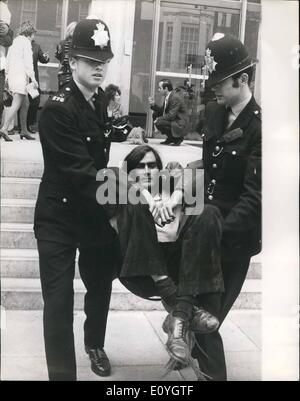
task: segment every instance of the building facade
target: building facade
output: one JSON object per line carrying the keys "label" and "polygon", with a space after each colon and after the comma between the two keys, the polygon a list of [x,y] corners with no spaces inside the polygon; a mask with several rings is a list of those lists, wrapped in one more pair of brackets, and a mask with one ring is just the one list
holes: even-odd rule
{"label": "building facade", "polygon": [[[111,82],[121,87],[123,108],[131,117],[135,125],[147,126],[148,136],[152,131],[151,115],[148,105],[148,97],[156,95],[157,83],[162,78],[170,78],[174,86],[183,92],[189,109],[191,131],[195,131],[210,95],[205,89],[204,78],[201,73],[204,60],[205,46],[215,32],[230,33],[238,37],[246,44],[252,57],[258,59],[260,19],[260,0],[252,1],[240,0],[68,0],[8,0],[8,6],[12,14],[12,27],[16,33],[21,21],[30,20],[35,23],[37,30],[36,40],[44,50],[50,53],[50,63],[39,67],[41,88],[44,94],[42,104],[50,93],[57,90],[57,72],[58,64],[54,55],[56,46],[64,36],[67,25],[73,21],[79,21],[92,14],[106,22],[110,28],[112,45],[115,56],[112,61],[103,88]],[[253,88],[259,100],[259,63]]]}

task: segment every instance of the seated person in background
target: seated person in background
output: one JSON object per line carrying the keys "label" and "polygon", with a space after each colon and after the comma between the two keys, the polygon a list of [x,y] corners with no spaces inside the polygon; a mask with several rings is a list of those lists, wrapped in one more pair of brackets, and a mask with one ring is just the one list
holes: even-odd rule
{"label": "seated person in background", "polygon": [[166,140],[161,143],[174,146],[179,146],[183,140],[183,138],[187,133],[189,117],[188,116],[187,109],[183,96],[174,90],[171,81],[167,79],[164,79],[158,82],[158,91],[164,99],[164,102],[162,106],[156,105],[153,98],[149,96],[149,103],[151,108],[154,112],[153,117],[155,126],[162,134],[167,136]]}
{"label": "seated person in background", "polygon": [[108,118],[110,122],[111,126],[111,130],[110,139],[113,142],[122,142],[126,140],[128,135],[133,128],[129,121],[128,115],[123,115],[123,112],[121,104],[121,91],[119,87],[113,84],[109,84],[105,89],[105,93],[107,98],[108,104],[107,110]]}
{"label": "seated person in background", "polygon": [[109,84],[105,89],[105,93],[107,97],[108,103],[107,111],[108,113],[108,117],[112,119],[112,120],[116,120],[122,117],[123,113],[121,103],[121,91],[119,87],[113,84]]}
{"label": "seated person in background", "polygon": [[[222,226],[222,218],[217,208],[206,206],[200,215],[183,215],[182,190],[176,188],[176,176],[182,173],[182,167],[177,163],[169,163],[168,168],[175,173],[174,191],[170,194],[165,191],[162,184],[159,192],[155,193],[158,174],[162,167],[162,161],[156,150],[147,145],[141,145],[133,149],[125,158],[123,168],[140,186],[147,201],[156,224],[157,235],[165,264],[165,270],[154,265],[151,271],[145,271],[143,265],[124,265],[120,274],[120,281],[135,294],[146,298],[155,295],[159,295],[167,309],[171,312],[164,324],[163,328],[168,334],[167,349],[175,360],[185,363],[189,360],[189,349],[187,337],[187,329],[205,333],[212,332],[218,328],[218,319],[210,313],[202,308],[197,309],[194,305],[201,305],[202,299],[206,298],[220,299],[223,288],[223,281],[219,257],[219,250]],[[118,230],[123,230],[124,225],[117,219]]]}

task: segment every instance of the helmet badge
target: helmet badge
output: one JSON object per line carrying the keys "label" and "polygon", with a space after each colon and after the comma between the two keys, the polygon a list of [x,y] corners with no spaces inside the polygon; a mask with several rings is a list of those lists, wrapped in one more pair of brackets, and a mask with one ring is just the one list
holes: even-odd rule
{"label": "helmet badge", "polygon": [[216,66],[218,63],[214,61],[214,56],[211,56],[211,51],[208,47],[206,50],[205,61],[206,70],[210,73],[211,73],[216,70]]}
{"label": "helmet badge", "polygon": [[108,32],[104,30],[105,26],[105,25],[100,22],[96,25],[97,29],[98,30],[94,30],[94,34],[91,38],[94,40],[95,44],[95,46],[100,46],[101,49],[108,45],[107,44],[109,40]]}

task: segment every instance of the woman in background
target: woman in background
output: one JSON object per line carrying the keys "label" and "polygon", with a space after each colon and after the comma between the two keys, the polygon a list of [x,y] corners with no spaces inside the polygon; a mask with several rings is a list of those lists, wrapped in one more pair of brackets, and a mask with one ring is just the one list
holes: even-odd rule
{"label": "woman in background", "polygon": [[27,130],[27,113],[29,105],[27,86],[30,79],[33,84],[34,88],[38,89],[38,84],[36,80],[33,65],[33,56],[31,43],[37,30],[30,21],[24,21],[19,30],[19,35],[14,39],[13,43],[9,49],[6,61],[6,77],[9,90],[12,92],[13,96],[12,104],[5,114],[3,125],[1,129],[0,134],[8,135],[8,128],[13,121],[19,109],[20,109],[20,120],[21,130],[20,135],[21,139],[34,140],[34,139]]}
{"label": "woman in background", "polygon": [[109,84],[105,89],[105,92],[107,97],[108,103],[108,109],[107,107],[108,116],[113,122],[121,117],[122,117],[123,113],[121,103],[121,91],[119,87],[113,84]]}
{"label": "woman in background", "polygon": [[69,65],[69,55],[70,47],[74,30],[78,22],[73,21],[67,26],[65,39],[64,39],[58,44],[56,49],[55,56],[60,62],[60,67],[58,73],[58,87],[59,89],[72,79],[72,73],[71,69]]}

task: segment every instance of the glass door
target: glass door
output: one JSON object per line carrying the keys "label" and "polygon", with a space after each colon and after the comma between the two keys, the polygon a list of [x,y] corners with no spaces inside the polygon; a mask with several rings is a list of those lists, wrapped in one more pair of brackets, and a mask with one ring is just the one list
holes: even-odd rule
{"label": "glass door", "polygon": [[[204,78],[201,72],[204,64],[205,47],[215,32],[230,33],[238,37],[240,22],[240,2],[230,2],[231,8],[227,6],[229,2],[209,2],[197,1],[197,4],[189,4],[185,2],[162,1],[160,9],[158,46],[157,51],[157,59],[155,75],[155,88],[157,88],[159,80],[166,78],[170,79],[174,88],[181,93],[185,100],[188,109],[190,126],[188,135],[185,139],[200,139],[199,131],[204,115],[205,103],[214,96],[205,88]],[[157,103],[163,101],[157,95]]]}

